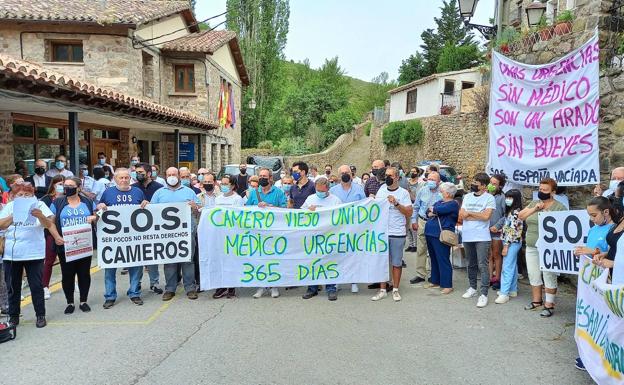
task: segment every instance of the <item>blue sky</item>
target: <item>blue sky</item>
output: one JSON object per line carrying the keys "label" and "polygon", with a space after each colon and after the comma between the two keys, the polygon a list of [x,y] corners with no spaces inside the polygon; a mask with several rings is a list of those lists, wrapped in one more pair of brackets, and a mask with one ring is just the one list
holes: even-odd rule
{"label": "blue sky", "polygon": [[[433,18],[439,15],[442,0],[290,0],[290,24],[285,56],[297,62],[308,58],[313,67],[318,67],[323,63],[325,58],[339,56],[339,63],[346,71],[348,75],[368,81],[383,71],[388,72],[394,80],[398,75],[398,68],[402,60],[417,50],[421,43],[420,35],[423,30],[434,27]],[[201,20],[225,11],[225,0],[197,0],[197,18]],[[494,0],[480,0],[473,22],[487,25],[489,20],[494,14]],[[224,16],[210,21],[210,25],[215,25],[224,20]]]}

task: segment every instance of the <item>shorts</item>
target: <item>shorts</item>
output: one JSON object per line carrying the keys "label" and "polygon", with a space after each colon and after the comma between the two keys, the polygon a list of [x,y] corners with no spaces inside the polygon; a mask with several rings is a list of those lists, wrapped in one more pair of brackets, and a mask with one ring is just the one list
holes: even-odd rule
{"label": "shorts", "polygon": [[406,238],[405,236],[399,236],[397,237],[393,236],[389,236],[389,258],[390,262],[393,267],[402,267],[403,259],[403,255]]}

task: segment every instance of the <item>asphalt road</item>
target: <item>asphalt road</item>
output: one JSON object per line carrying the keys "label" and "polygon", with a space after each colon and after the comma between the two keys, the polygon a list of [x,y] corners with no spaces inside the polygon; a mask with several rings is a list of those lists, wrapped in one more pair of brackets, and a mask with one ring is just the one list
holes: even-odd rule
{"label": "asphalt road", "polygon": [[211,299],[211,293],[202,293],[197,301],[188,300],[180,290],[171,302],[164,302],[154,293],[144,293],[144,306],[135,306],[126,298],[127,276],[118,276],[119,300],[111,310],[103,310],[103,272],[94,272],[90,302],[93,312],[64,315],[65,300],[59,290],[46,302],[49,326],[35,329],[32,305],[25,306],[17,340],[0,345],[0,384],[362,384],[592,384],[590,377],[572,366],[577,354],[574,339],[574,292],[565,288],[553,317],[542,320],[537,312],[524,311],[529,289],[525,280],[520,286],[520,296],[505,305],[494,305],[495,292],[490,294],[490,305],[482,309],[475,308],[476,299],[465,300],[460,297],[467,285],[465,270],[455,270],[455,292],[446,297],[435,291],[409,285],[407,279],[412,275],[409,267],[404,271],[403,300],[395,304],[390,297],[376,303],[369,299],[374,292],[363,285],[359,294],[351,294],[346,284],[340,292],[338,301],[329,303],[324,293],[310,300],[301,299],[303,288],[281,292],[281,298],[252,299],[252,290],[241,290],[238,299]]}

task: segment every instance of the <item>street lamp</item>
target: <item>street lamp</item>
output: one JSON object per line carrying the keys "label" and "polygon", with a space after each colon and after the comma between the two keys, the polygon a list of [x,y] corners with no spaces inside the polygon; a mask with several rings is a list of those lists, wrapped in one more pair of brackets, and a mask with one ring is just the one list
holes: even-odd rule
{"label": "street lamp", "polygon": [[474,13],[478,0],[459,0],[459,4],[460,14],[463,18],[471,19],[474,15]]}
{"label": "street lamp", "polygon": [[531,4],[526,7],[526,10],[528,25],[532,27],[539,24],[546,10],[546,5],[539,0],[534,0]]}
{"label": "street lamp", "polygon": [[483,35],[485,39],[490,40],[495,37],[497,29],[497,25],[491,26],[481,25],[469,23],[470,19],[474,16],[475,9],[478,2],[478,0],[459,0],[459,11],[461,16],[464,20],[464,25],[469,29],[476,29]]}

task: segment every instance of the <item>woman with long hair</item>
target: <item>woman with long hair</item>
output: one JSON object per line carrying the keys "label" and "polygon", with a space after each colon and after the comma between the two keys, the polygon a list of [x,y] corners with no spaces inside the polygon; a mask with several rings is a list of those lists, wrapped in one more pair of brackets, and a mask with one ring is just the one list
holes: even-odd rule
{"label": "woman with long hair", "polygon": [[[505,211],[505,216],[497,223],[496,228],[502,230],[501,236],[502,244],[502,255],[503,259],[502,263],[500,289],[497,297],[494,303],[501,304],[507,303],[511,297],[516,297],[518,289],[518,273],[517,258],[522,245],[522,236],[524,224],[518,217],[519,213],[522,209],[522,196],[520,191],[516,189],[508,190],[504,195]],[[500,225],[502,221],[502,228]]]}

